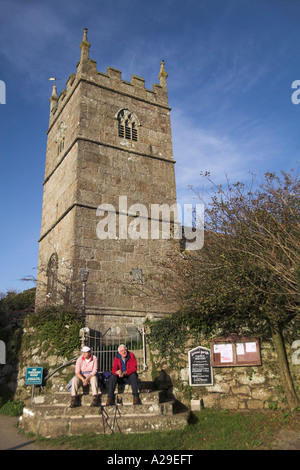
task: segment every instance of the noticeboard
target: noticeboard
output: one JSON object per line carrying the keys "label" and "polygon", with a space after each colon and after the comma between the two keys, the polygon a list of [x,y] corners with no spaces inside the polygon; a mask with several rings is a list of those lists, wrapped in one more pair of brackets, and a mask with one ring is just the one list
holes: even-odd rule
{"label": "noticeboard", "polygon": [[217,338],[211,341],[210,346],[213,367],[246,366],[261,365],[261,359],[259,342],[257,338],[251,337],[246,337],[232,334],[232,335],[225,337]]}
{"label": "noticeboard", "polygon": [[189,385],[194,386],[204,386],[213,385],[213,373],[211,365],[210,353],[210,349],[199,346],[188,352],[189,366]]}
{"label": "noticeboard", "polygon": [[26,372],[25,384],[28,385],[42,385],[43,377],[43,367],[27,367]]}

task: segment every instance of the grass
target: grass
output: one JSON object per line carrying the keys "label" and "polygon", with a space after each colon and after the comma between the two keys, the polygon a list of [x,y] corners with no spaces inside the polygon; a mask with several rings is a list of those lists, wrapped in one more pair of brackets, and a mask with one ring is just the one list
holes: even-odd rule
{"label": "grass", "polygon": [[0,414],[3,414],[11,416],[20,416],[22,413],[24,405],[24,403],[20,401],[8,400],[8,401],[0,399]]}
{"label": "grass", "polygon": [[250,412],[246,413],[207,409],[194,413],[193,422],[180,431],[153,432],[144,434],[122,434],[108,435],[87,434],[79,436],[64,436],[54,439],[46,439],[38,436],[35,442],[49,446],[71,449],[78,449],[85,450],[89,449],[108,450],[166,450],[170,451],[175,450],[249,450],[270,449],[275,436],[280,429],[287,428],[299,429],[299,423],[294,424],[289,414],[278,411],[260,412]]}

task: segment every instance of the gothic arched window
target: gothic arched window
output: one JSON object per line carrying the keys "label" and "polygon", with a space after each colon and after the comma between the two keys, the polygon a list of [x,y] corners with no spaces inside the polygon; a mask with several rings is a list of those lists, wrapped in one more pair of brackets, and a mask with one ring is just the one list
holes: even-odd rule
{"label": "gothic arched window", "polygon": [[137,116],[133,113],[126,109],[122,109],[117,113],[116,117],[118,121],[118,136],[127,140],[136,141],[138,140],[138,133],[137,126],[140,125]]}
{"label": "gothic arched window", "polygon": [[48,263],[47,272],[47,300],[52,303],[56,301],[57,291],[57,280],[58,262],[58,258],[57,253],[53,253],[50,258]]}

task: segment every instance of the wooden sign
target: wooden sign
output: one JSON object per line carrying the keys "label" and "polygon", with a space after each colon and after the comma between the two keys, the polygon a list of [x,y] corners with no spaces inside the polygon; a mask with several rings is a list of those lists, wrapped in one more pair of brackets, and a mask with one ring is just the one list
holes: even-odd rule
{"label": "wooden sign", "polygon": [[258,339],[253,337],[246,337],[233,334],[231,336],[218,338],[211,341],[210,346],[212,361],[212,366],[215,367],[242,366],[261,365],[261,359],[259,343]]}
{"label": "wooden sign", "polygon": [[192,386],[204,386],[213,385],[213,373],[211,365],[210,354],[210,349],[199,346],[193,349],[188,352],[189,364],[189,384]]}

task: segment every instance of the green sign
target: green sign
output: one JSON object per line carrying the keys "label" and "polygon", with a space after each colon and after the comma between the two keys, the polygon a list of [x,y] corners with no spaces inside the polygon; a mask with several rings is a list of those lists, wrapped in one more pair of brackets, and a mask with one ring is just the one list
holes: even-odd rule
{"label": "green sign", "polygon": [[43,367],[27,367],[26,372],[25,384],[28,385],[42,385],[43,375]]}

